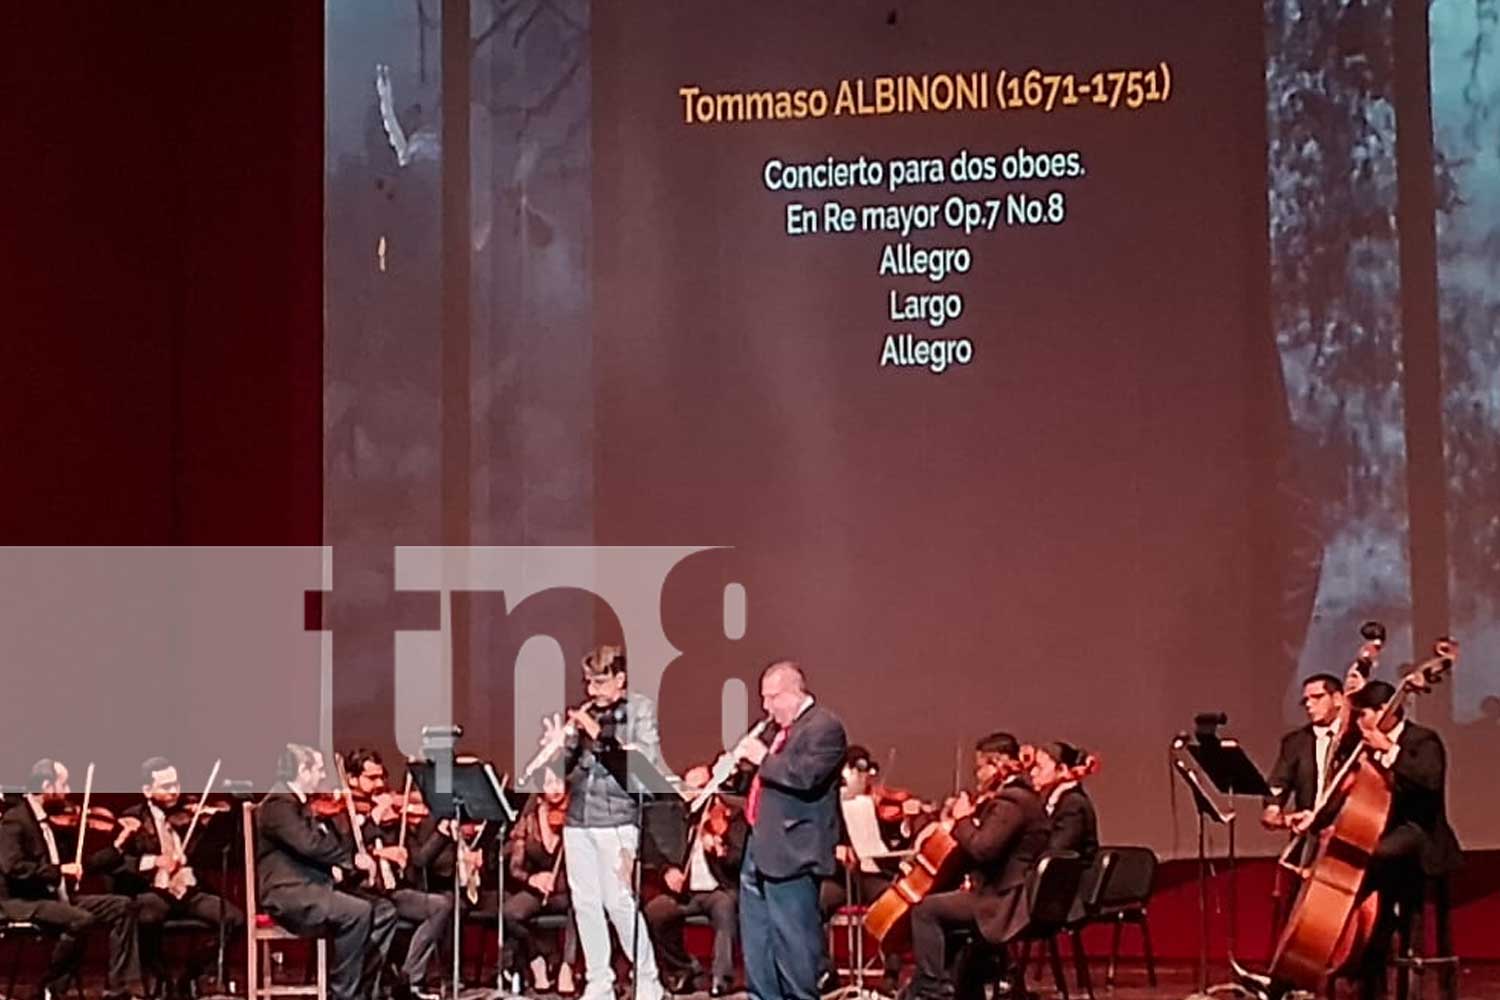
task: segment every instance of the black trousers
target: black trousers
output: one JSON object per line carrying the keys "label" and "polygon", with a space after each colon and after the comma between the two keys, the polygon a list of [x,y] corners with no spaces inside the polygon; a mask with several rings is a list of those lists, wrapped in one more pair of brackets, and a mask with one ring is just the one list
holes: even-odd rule
{"label": "black trousers", "polygon": [[1358,967],[1359,989],[1362,1000],[1373,1000],[1385,996],[1387,973],[1392,942],[1399,931],[1404,938],[1409,930],[1414,907],[1421,905],[1426,879],[1419,862],[1426,843],[1425,834],[1419,827],[1404,825],[1386,832],[1377,845],[1364,887],[1379,894],[1379,908],[1372,934]]}
{"label": "black trousers", "polygon": [[[911,986],[913,997],[951,997],[970,998],[982,995],[982,973],[986,971],[1001,972],[1007,960],[1003,948],[990,948],[981,941],[975,921],[978,900],[973,892],[953,891],[928,896],[913,908],[911,914],[911,943],[916,970]],[[950,939],[959,932],[967,933],[969,946],[961,957],[950,946]],[[979,961],[981,951],[986,962]]]}
{"label": "black trousers", "polygon": [[[545,953],[538,946],[538,941],[531,925],[532,919],[541,914],[571,914],[570,896],[566,890],[553,892],[544,904],[539,894],[529,889],[518,889],[507,893],[503,913],[505,954],[502,958],[502,968],[509,969],[527,965],[536,955]],[[576,964],[578,955],[578,939],[575,926],[570,919],[562,933],[559,961],[570,966]]]}
{"label": "black trousers", "polygon": [[329,972],[329,993],[333,1000],[354,1000],[371,995],[380,968],[388,952],[397,924],[396,907],[390,900],[379,897],[366,897],[315,884],[273,889],[263,895],[262,904],[266,912],[289,931],[300,936],[332,935],[332,953]]}
{"label": "black trousers", "polygon": [[681,895],[665,892],[653,898],[645,907],[645,917],[656,945],[659,965],[675,973],[695,974],[700,970],[697,961],[686,951],[683,934],[684,921],[690,916],[707,915],[714,931],[714,938],[711,974],[716,981],[729,981],[734,975],[733,951],[738,934],[737,896],[734,891],[722,888],[711,891],[686,893]]}
{"label": "black trousers", "polygon": [[[245,923],[244,915],[235,905],[210,892],[191,891],[180,900],[168,894],[152,891],[135,896],[143,962],[154,975],[165,974],[161,964],[161,927],[168,919],[196,919],[217,927],[222,917],[227,938],[232,939],[243,931]],[[203,946],[191,951],[187,970],[188,976],[197,977],[217,960],[217,937],[206,940]]]}
{"label": "black trousers", "polygon": [[453,902],[451,895],[425,892],[410,888],[400,888],[393,891],[389,897],[401,922],[414,928],[402,967],[403,976],[408,983],[420,984],[426,981],[431,961],[451,928]]}
{"label": "black trousers", "polygon": [[42,928],[57,935],[57,940],[42,984],[55,994],[65,994],[69,982],[79,969],[83,956],[86,935],[102,926],[109,934],[109,961],[107,971],[107,989],[113,993],[129,991],[142,994],[136,903],[132,898],[111,894],[85,894],[72,897],[68,904],[57,900],[36,901],[30,920]]}

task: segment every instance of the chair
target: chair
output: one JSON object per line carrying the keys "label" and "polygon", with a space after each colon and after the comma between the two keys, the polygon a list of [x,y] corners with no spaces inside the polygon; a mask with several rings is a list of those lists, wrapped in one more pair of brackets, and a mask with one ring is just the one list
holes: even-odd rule
{"label": "chair", "polygon": [[272,981],[273,949],[280,943],[302,939],[278,925],[267,915],[259,912],[255,862],[254,806],[250,803],[243,803],[243,837],[245,856],[245,895],[247,954],[247,975],[249,1000],[290,996],[315,996],[320,1000],[328,1000],[328,947],[326,939],[320,936],[314,942],[317,969],[316,982],[312,985],[277,985]]}
{"label": "chair", "polygon": [[[1443,1000],[1456,1000],[1459,960],[1453,951],[1450,926],[1451,906],[1448,881],[1445,876],[1425,879],[1421,898],[1416,901],[1410,913],[1401,915],[1400,948],[1392,964],[1396,967],[1396,1000],[1407,1000],[1411,997],[1421,1000],[1423,977],[1428,971],[1437,971],[1441,977],[1440,988]],[[1433,946],[1429,951],[1425,915],[1430,910],[1433,917]]]}
{"label": "chair", "polygon": [[[1026,889],[1027,923],[1015,940],[1022,948],[1022,958],[1018,965],[1024,978],[1032,943],[1045,943],[1056,988],[1064,1000],[1068,1000],[1069,994],[1057,942],[1058,936],[1067,930],[1070,916],[1086,866],[1076,854],[1068,852],[1044,855],[1030,874]],[[1080,966],[1079,985],[1092,1000],[1093,993],[1086,966]]]}
{"label": "chair", "polygon": [[1153,890],[1158,860],[1153,851],[1146,847],[1116,846],[1101,849],[1089,874],[1084,879],[1085,892],[1081,913],[1076,909],[1068,927],[1075,951],[1075,965],[1087,969],[1087,956],[1083,953],[1082,930],[1089,925],[1108,924],[1112,926],[1112,943],[1106,975],[1106,987],[1114,989],[1123,926],[1130,923],[1140,929],[1149,985],[1154,988],[1157,984],[1149,926],[1148,906]]}

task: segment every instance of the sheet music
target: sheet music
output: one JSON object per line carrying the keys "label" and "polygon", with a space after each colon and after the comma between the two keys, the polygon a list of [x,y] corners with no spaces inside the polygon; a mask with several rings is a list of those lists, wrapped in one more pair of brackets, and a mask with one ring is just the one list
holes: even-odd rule
{"label": "sheet music", "polygon": [[860,870],[872,874],[879,870],[874,858],[889,854],[889,849],[882,838],[873,798],[864,795],[841,800],[842,811],[852,850],[859,860]]}

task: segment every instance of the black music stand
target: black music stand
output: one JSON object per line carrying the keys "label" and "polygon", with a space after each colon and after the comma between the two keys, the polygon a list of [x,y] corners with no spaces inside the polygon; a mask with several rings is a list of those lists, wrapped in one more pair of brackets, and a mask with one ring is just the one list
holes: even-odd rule
{"label": "black music stand", "polygon": [[[519,814],[508,798],[504,779],[498,777],[491,763],[473,758],[456,757],[450,760],[416,759],[408,761],[408,770],[433,814],[452,817],[455,852],[462,849],[462,823],[464,819],[480,820],[493,824],[502,845],[508,830]],[[462,887],[458,875],[457,857],[455,853],[453,916],[454,921],[452,991],[454,1000],[458,1000],[461,982]],[[504,981],[503,943],[504,872],[503,861],[497,874],[497,981],[494,996],[509,997]],[[435,756],[442,757],[440,748]]]}
{"label": "black music stand", "polygon": [[1210,822],[1225,826],[1227,831],[1228,907],[1228,953],[1233,963],[1237,944],[1237,875],[1235,859],[1235,813],[1232,797],[1238,795],[1267,796],[1270,790],[1264,778],[1236,740],[1201,729],[1193,739],[1182,733],[1173,742],[1170,750],[1173,769],[1189,787],[1194,800],[1198,831],[1200,946],[1197,996],[1211,996],[1217,993],[1246,993],[1239,984],[1226,984],[1210,987],[1208,983],[1209,912],[1207,883],[1209,863],[1205,830]]}

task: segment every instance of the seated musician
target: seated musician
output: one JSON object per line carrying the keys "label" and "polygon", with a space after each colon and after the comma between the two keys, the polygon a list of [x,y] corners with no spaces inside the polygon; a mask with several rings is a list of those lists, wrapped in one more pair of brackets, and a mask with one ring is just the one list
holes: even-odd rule
{"label": "seated musician", "polygon": [[865,747],[852,743],[846,752],[840,791],[840,838],[835,850],[836,858],[846,873],[825,881],[820,888],[819,900],[825,921],[835,910],[849,902],[849,889],[853,891],[852,902],[858,905],[869,905],[889,886],[894,866],[876,859],[859,857],[852,842],[850,831],[853,826],[868,827],[872,819],[879,835],[882,853],[901,850],[911,846],[914,824],[923,804],[912,798],[902,805],[911,807],[887,811],[877,807],[876,795],[879,790],[879,767]]}
{"label": "seated musician", "polygon": [[[571,904],[563,854],[562,831],[568,807],[568,789],[557,771],[549,767],[543,771],[543,791],[529,799],[506,844],[507,895],[504,906],[505,955],[502,968],[527,967],[533,988],[541,993],[552,991],[548,956],[539,952],[531,921],[540,914],[570,914]],[[574,969],[578,953],[578,938],[571,919],[562,932],[560,955],[556,967],[556,991],[569,996],[575,992]]]}
{"label": "seated musician", "polygon": [[954,838],[972,866],[972,888],[934,894],[922,899],[911,911],[911,943],[917,971],[908,988],[908,998],[971,997],[980,995],[975,977],[950,968],[948,934],[959,929],[976,931],[983,941],[994,947],[994,960],[1005,963],[1003,946],[1024,928],[1028,917],[1025,890],[1028,873],[1047,848],[1051,830],[1043,803],[1026,781],[1018,741],[1008,733],[998,732],[982,738],[975,747],[974,764],[979,794],[973,799],[964,791],[952,802],[939,822]]}
{"label": "seated musician", "polygon": [[[200,888],[185,851],[189,848],[173,824],[174,814],[180,815],[181,786],[177,769],[163,757],[151,757],[141,765],[143,800],[123,810],[122,817],[133,819],[139,826],[121,847],[122,861],[111,878],[114,892],[133,898],[137,904],[142,947],[148,968],[160,964],[161,928],[168,919],[194,918],[216,927],[221,921],[230,937],[244,929],[244,916],[240,909],[220,896]],[[187,971],[190,982],[200,980],[217,955],[217,938],[209,938],[191,955]],[[199,820],[200,825],[207,820],[206,813]]]}
{"label": "seated musician", "polygon": [[[738,897],[739,871],[748,832],[741,798],[721,795],[711,799],[698,816],[690,820],[687,854],[680,864],[667,867],[661,874],[666,890],[648,902],[644,913],[652,934],[666,985],[675,993],[694,992],[702,968],[684,948],[682,923],[692,915],[707,915],[713,927],[714,937],[709,993],[716,998],[729,993],[734,976],[733,953],[738,933]],[[683,780],[690,792],[702,789],[710,779],[710,767],[701,765],[688,769]]]}
{"label": "seated musician", "polygon": [[1305,825],[1311,818],[1311,811],[1323,792],[1325,783],[1337,767],[1345,706],[1344,682],[1334,675],[1323,673],[1308,677],[1302,684],[1301,703],[1308,719],[1306,724],[1288,733],[1282,738],[1277,759],[1268,777],[1271,794],[1263,803],[1262,825],[1269,829],[1288,829]]}
{"label": "seated musician", "polygon": [[1446,751],[1437,732],[1406,719],[1404,710],[1397,710],[1381,725],[1376,725],[1382,707],[1394,696],[1394,687],[1383,681],[1370,680],[1349,697],[1358,730],[1374,761],[1393,779],[1392,799],[1386,828],[1376,847],[1366,879],[1365,888],[1380,893],[1380,911],[1360,968],[1360,992],[1365,999],[1383,996],[1391,938],[1401,913],[1410,914],[1422,897],[1425,878],[1445,877],[1458,869],[1462,860],[1461,848],[1445,814]]}
{"label": "seated musician", "polygon": [[7,810],[0,822],[0,869],[8,899],[5,912],[10,919],[28,920],[58,937],[42,981],[44,997],[54,1000],[64,997],[82,962],[87,935],[101,928],[109,934],[109,958],[106,997],[144,995],[139,960],[136,905],[132,899],[115,894],[88,894],[77,891],[84,873],[114,870],[121,863],[120,847],[136,828],[130,820],[120,823],[113,845],[103,848],[82,865],[68,858],[77,856],[75,837],[85,836],[88,827],[81,817],[73,830],[62,830],[55,822],[68,809],[69,770],[60,762],[43,758],[32,767],[23,799]]}
{"label": "seated musician", "polygon": [[388,772],[379,753],[360,748],[345,755],[345,768],[366,850],[376,859],[376,876],[363,882],[362,889],[388,899],[395,907],[399,921],[413,930],[396,986],[420,997],[437,997],[438,991],[428,986],[432,960],[451,929],[452,896],[427,890],[421,869],[410,863],[410,849],[402,844],[402,828],[407,822],[389,787]]}
{"label": "seated musician", "polygon": [[293,933],[305,936],[331,935],[332,943],[328,994],[335,1000],[370,998],[396,927],[396,907],[387,900],[364,898],[351,890],[376,873],[368,855],[351,854],[349,841],[331,823],[314,814],[309,800],[325,780],[325,767],[322,753],[303,744],[288,744],[278,763],[278,782],[256,808],[256,860],[259,903],[268,915]]}
{"label": "seated musician", "polygon": [[1098,853],[1099,845],[1096,813],[1091,799],[1082,785],[1082,776],[1090,767],[1091,759],[1087,752],[1065,742],[1053,742],[1036,747],[1029,773],[1033,789],[1043,798],[1044,806],[1049,817],[1050,835],[1047,851],[1051,853],[1070,852],[1077,854],[1087,866],[1093,862]]}

